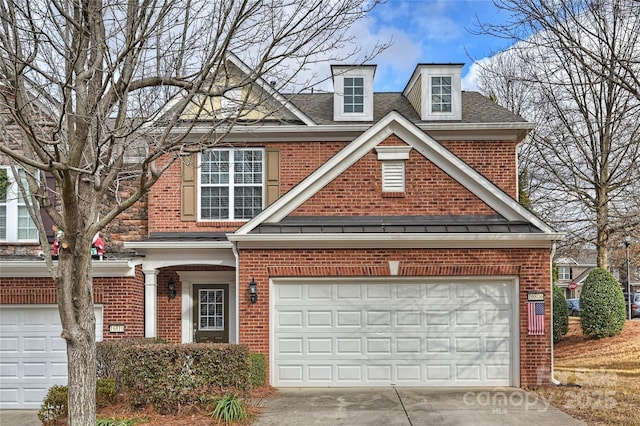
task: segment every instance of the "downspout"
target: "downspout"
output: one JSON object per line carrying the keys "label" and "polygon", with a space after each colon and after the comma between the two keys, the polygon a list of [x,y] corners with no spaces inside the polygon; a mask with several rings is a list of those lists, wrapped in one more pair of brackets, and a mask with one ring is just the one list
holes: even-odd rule
{"label": "downspout", "polygon": [[235,280],[236,284],[235,301],[235,307],[236,305],[235,314],[235,325],[236,323],[235,332],[235,343],[238,344],[240,343],[239,338],[239,329],[240,325],[239,320],[239,312],[240,308],[239,301],[240,288],[239,273],[239,254],[237,246],[237,242],[232,241],[232,251],[234,255],[235,259]]}
{"label": "downspout", "polygon": [[[561,384],[554,376],[554,353],[553,330],[553,310],[553,272],[550,279],[551,285],[550,291],[551,297],[551,304],[550,308],[551,314],[551,331],[550,335],[551,345],[551,384],[557,386]],[[556,250],[556,242],[552,246],[550,261],[551,270],[553,271],[553,260],[555,256]]]}

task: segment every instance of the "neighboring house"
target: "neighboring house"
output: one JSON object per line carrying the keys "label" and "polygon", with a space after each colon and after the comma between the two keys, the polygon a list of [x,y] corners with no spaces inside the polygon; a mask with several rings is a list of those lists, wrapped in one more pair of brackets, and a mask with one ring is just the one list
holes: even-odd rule
{"label": "neighboring house", "polygon": [[[335,93],[280,94],[264,81],[250,88],[271,107],[237,124],[223,145],[174,165],[155,186],[139,211],[146,211],[145,237],[124,242],[125,250],[137,252],[129,256],[107,251],[104,261],[94,261],[94,290],[100,338],[159,337],[175,342],[237,342],[268,356],[269,384],[278,387],[333,386],[533,386],[551,381],[551,259],[554,243],[561,237],[518,203],[516,149],[532,126],[479,94],[460,91],[461,64],[419,64],[402,93],[373,93],[374,66],[333,66]],[[56,323],[55,290],[49,280],[44,262],[33,259],[3,260],[0,298],[3,333],[12,357],[2,381],[2,408],[34,407],[48,385],[64,379],[64,352]],[[528,293],[544,291],[544,334],[529,334],[527,307]],[[210,127],[205,118],[193,123],[187,110],[184,129],[192,125],[188,138],[202,138]],[[103,233],[114,242],[125,240],[116,225]],[[212,120],[217,108],[235,114],[224,102],[212,102]],[[238,70],[248,70],[233,57]],[[36,357],[29,348],[36,347],[42,357]]]}
{"label": "neighboring house", "polygon": [[572,257],[559,257],[554,261],[558,271],[558,279],[557,284],[563,292],[566,299],[579,298],[581,293],[584,282],[591,271],[596,268],[596,255],[595,250],[585,250]]}

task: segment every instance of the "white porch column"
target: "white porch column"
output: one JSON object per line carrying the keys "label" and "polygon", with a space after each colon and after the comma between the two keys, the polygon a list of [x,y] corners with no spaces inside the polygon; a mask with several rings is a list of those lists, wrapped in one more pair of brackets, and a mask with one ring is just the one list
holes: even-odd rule
{"label": "white porch column", "polygon": [[145,277],[145,338],[153,338],[157,337],[157,277],[159,272],[157,269],[143,270]]}

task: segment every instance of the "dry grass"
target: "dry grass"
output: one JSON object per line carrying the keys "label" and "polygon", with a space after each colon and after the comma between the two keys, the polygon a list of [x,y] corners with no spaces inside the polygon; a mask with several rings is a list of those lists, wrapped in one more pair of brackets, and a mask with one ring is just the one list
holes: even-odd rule
{"label": "dry grass", "polygon": [[640,321],[626,321],[624,331],[618,336],[596,340],[588,338],[582,335],[578,318],[570,318],[569,334],[554,346],[555,377],[561,382],[561,386],[547,386],[536,389],[535,393],[558,408],[590,425],[619,425],[640,426]]}

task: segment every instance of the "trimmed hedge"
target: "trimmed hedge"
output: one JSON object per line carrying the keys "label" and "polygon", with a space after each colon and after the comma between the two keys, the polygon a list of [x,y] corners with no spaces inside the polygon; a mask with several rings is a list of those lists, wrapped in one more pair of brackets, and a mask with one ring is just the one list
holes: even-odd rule
{"label": "trimmed hedge", "polygon": [[613,275],[607,270],[603,268],[596,268],[588,275],[583,286],[580,299],[580,318],[583,335],[599,338],[614,336],[620,333],[624,327],[626,316],[626,309],[625,302],[621,287]]}
{"label": "trimmed hedge", "polygon": [[266,382],[266,355],[259,353],[253,353],[250,355],[251,365],[251,383],[253,387],[258,387],[263,386]]}
{"label": "trimmed hedge", "polygon": [[208,395],[220,395],[230,392],[237,393],[242,396],[248,395],[251,388],[251,367],[249,351],[245,346],[229,344],[202,344],[170,345],[164,344],[133,346],[125,348],[122,354],[122,367],[120,373],[122,390],[126,398],[134,408],[151,404],[159,413],[175,413],[180,407],[197,405],[206,400]]}
{"label": "trimmed hedge", "polygon": [[563,336],[567,334],[568,330],[568,304],[562,291],[554,282],[553,287],[553,341],[557,342],[561,340]]}
{"label": "trimmed hedge", "polygon": [[166,343],[166,341],[150,338],[132,338],[128,339],[124,339],[104,341],[96,343],[96,352],[97,378],[109,378],[114,380],[119,387],[119,371],[121,367],[122,355],[125,349],[132,346]]}

